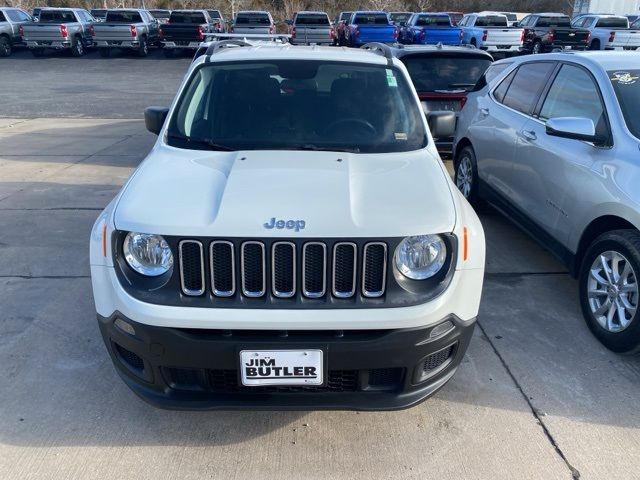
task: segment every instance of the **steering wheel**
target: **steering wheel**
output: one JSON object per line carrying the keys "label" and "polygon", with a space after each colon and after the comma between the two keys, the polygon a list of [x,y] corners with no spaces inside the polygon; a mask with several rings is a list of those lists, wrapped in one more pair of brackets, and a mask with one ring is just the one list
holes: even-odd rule
{"label": "steering wheel", "polygon": [[[362,134],[373,137],[377,135],[377,129],[369,122],[359,118],[342,118],[344,119],[339,119],[331,123],[325,130],[326,134],[336,133],[338,131],[344,135],[354,134],[354,130],[362,135]],[[349,125],[353,128],[348,129]]]}

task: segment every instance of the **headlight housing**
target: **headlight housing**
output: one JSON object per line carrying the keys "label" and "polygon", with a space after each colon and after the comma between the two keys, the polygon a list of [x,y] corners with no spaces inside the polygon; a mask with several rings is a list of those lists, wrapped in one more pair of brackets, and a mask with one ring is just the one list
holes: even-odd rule
{"label": "headlight housing", "polygon": [[437,235],[419,235],[405,238],[397,247],[394,256],[394,263],[397,270],[406,277],[412,280],[425,280],[431,278],[441,271],[447,260],[447,244],[441,236]]}
{"label": "headlight housing", "polygon": [[126,235],[123,244],[123,251],[124,257],[128,265],[136,272],[149,277],[156,277],[162,275],[171,270],[173,263],[173,256],[170,247],[163,237],[159,235],[131,232]]}

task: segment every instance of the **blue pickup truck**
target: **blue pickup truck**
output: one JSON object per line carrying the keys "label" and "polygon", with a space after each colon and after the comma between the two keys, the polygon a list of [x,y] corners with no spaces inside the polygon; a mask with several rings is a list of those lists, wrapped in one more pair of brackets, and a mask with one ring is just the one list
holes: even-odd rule
{"label": "blue pickup truck", "polygon": [[399,31],[397,27],[393,25],[387,13],[382,11],[357,11],[353,12],[344,29],[344,44],[351,47],[358,47],[371,42],[390,43],[395,43],[398,39]]}
{"label": "blue pickup truck", "polygon": [[453,25],[449,14],[417,13],[412,15],[400,31],[399,38],[400,43],[407,44],[418,44],[423,45],[427,44],[460,45],[462,41],[462,29]]}

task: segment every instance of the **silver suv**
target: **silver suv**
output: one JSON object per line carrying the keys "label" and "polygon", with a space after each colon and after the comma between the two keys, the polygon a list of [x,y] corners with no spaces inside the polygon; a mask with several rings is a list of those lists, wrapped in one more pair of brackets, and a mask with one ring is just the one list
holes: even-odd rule
{"label": "silver suv", "polygon": [[455,182],[472,204],[487,200],[529,232],[564,262],[580,282],[580,302],[588,327],[607,348],[620,353],[640,353],[640,317],[638,313],[640,265],[640,115],[640,56],[629,52],[590,52],[586,53],[558,53],[496,62],[470,95],[461,113],[454,143]]}

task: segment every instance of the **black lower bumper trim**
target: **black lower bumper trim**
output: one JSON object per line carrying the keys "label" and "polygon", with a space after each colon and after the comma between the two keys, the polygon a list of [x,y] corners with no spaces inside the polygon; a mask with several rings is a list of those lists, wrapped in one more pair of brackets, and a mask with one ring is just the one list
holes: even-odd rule
{"label": "black lower bumper trim", "polygon": [[[442,387],[453,376],[469,345],[475,322],[463,322],[453,316],[443,319],[453,326],[432,339],[431,334],[434,327],[409,329],[357,331],[235,331],[183,329],[150,326],[134,322],[117,312],[109,318],[98,316],[101,333],[118,372],[128,386],[141,398],[159,408],[186,410],[214,409],[227,410],[241,409],[256,410],[394,410],[410,407],[426,399]],[[244,386],[239,379],[239,350],[260,350],[315,349],[325,351],[325,385],[312,387],[302,386]]]}

